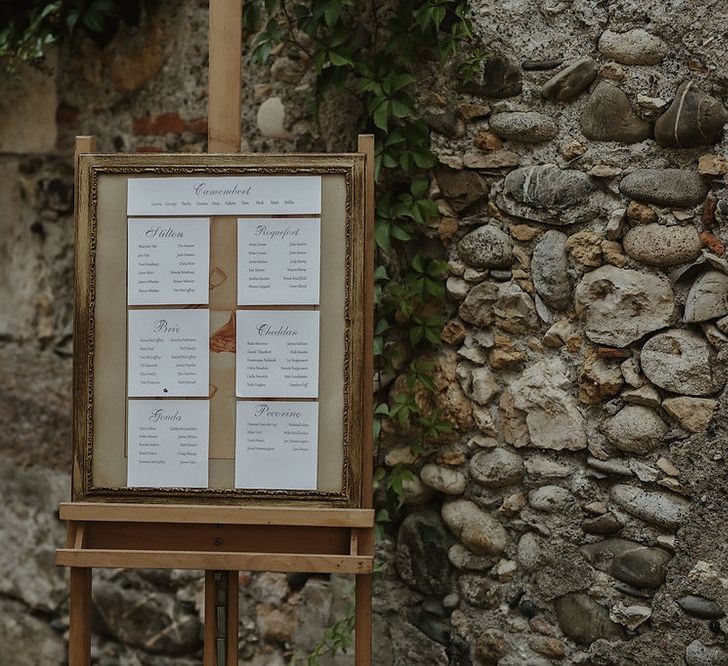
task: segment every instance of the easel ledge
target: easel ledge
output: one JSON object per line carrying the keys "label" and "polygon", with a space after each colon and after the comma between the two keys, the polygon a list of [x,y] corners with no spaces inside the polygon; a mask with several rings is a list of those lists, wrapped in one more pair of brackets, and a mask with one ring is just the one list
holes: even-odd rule
{"label": "easel ledge", "polygon": [[60,507],[60,517],[68,523],[67,548],[57,550],[56,563],[62,566],[89,568],[148,568],[235,571],[258,571],[359,574],[372,573],[373,555],[359,552],[360,531],[371,530],[374,523],[374,511],[366,509],[308,509],[296,507],[273,508],[213,507],[186,505],[167,506],[147,504],[64,503]]}

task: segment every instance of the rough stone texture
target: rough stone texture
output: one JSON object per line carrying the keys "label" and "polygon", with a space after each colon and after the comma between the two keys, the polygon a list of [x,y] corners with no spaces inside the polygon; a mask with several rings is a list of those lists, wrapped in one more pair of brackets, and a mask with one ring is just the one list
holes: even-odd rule
{"label": "rough stone texture", "polygon": [[662,206],[675,207],[691,207],[703,202],[707,194],[708,188],[696,171],[674,169],[638,169],[625,176],[620,182],[619,187],[621,192],[628,197]]}
{"label": "rough stone texture", "polygon": [[598,48],[602,54],[620,63],[630,65],[656,65],[664,58],[668,51],[669,47],[661,38],[655,36],[640,28],[636,28],[625,32],[614,32],[610,30],[604,31],[599,40]]}
{"label": "rough stone texture", "polygon": [[688,644],[685,651],[685,660],[688,666],[724,666],[728,665],[728,654],[720,646],[716,645],[708,646],[697,638]]}
{"label": "rough stone texture", "polygon": [[582,112],[580,127],[581,131],[587,138],[599,141],[630,143],[637,143],[643,141],[651,136],[652,128],[649,122],[643,120],[635,113],[627,96],[622,90],[606,81],[601,81],[590,96]]}
{"label": "rough stone texture", "polygon": [[603,266],[585,275],[574,291],[576,310],[585,322],[585,331],[590,340],[598,343],[623,347],[651,332],[667,326],[671,322],[674,308],[673,292],[669,282],[660,276],[609,266]]}
{"label": "rough stone texture", "polygon": [[549,230],[540,238],[535,247],[531,264],[534,286],[537,292],[547,305],[560,310],[566,308],[570,304],[571,288],[568,272],[568,262],[566,248],[567,236],[559,231]]}
{"label": "rough stone texture", "polygon": [[406,583],[426,595],[446,595],[450,588],[451,567],[448,558],[448,551],[451,544],[451,539],[438,513],[431,511],[410,514],[400,525],[397,541],[396,564],[399,575]]}
{"label": "rough stone texture", "polygon": [[707,396],[718,392],[725,385],[726,377],[724,365],[716,361],[716,353],[704,337],[693,331],[675,329],[654,336],[645,343],[641,353],[641,366],[646,377],[657,386],[672,392],[694,396]]}
{"label": "rough stone texture", "polygon": [[683,148],[717,143],[722,135],[723,127],[728,120],[728,110],[716,99],[697,89],[693,81],[685,81],[678,88],[671,106],[658,120],[655,126],[655,139],[662,146]]}
{"label": "rough stone texture", "polygon": [[681,427],[690,432],[702,432],[708,425],[712,419],[719,405],[718,401],[704,398],[695,398],[683,396],[682,397],[668,398],[662,402],[662,406],[668,414],[678,421]]}
{"label": "rough stone texture", "polygon": [[719,271],[708,271],[697,278],[691,287],[686,298],[683,320],[687,322],[700,322],[718,318],[728,314],[728,275]]}
{"label": "rough stone texture", "polygon": [[475,482],[481,485],[492,487],[508,486],[519,482],[523,476],[525,471],[523,460],[519,455],[502,448],[497,448],[491,451],[480,451],[471,458],[470,465],[470,475]]}
{"label": "rough stone texture", "polygon": [[512,382],[508,390],[504,393],[500,403],[503,419],[503,437],[510,443],[517,447],[532,446],[537,448],[559,450],[578,450],[586,447],[585,419],[579,411],[574,398],[569,392],[570,382],[565,373],[566,368],[560,359],[545,359],[530,367],[516,380]]}
{"label": "rough stone texture", "polygon": [[44,72],[28,65],[22,65],[15,74],[2,76],[0,82],[0,153],[14,153],[18,154],[51,152],[55,149],[57,137],[56,112],[58,105],[57,80],[54,70],[57,60],[55,51],[48,62],[48,72]]}
{"label": "rough stone texture", "polygon": [[578,594],[570,594],[557,600],[556,605],[560,627],[564,633],[578,643],[584,643],[589,644],[600,638],[612,639],[620,638],[622,634],[618,625],[609,618],[609,611],[585,594]]}
{"label": "rough stone texture", "polygon": [[667,267],[689,262],[695,260],[700,254],[702,246],[697,230],[692,226],[666,226],[659,224],[648,224],[638,226],[631,229],[626,233],[623,239],[623,245],[625,253],[635,260],[651,266]]}

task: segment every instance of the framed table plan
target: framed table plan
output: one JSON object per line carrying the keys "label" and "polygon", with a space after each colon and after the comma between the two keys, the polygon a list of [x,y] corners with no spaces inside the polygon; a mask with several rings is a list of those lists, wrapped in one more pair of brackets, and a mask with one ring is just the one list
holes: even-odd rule
{"label": "framed table plan", "polygon": [[76,251],[75,389],[73,500],[202,503],[306,501],[318,505],[359,507],[362,439],[370,423],[362,417],[361,384],[364,340],[365,262],[370,260],[364,236],[364,155],[115,155],[89,154],[80,156]]}

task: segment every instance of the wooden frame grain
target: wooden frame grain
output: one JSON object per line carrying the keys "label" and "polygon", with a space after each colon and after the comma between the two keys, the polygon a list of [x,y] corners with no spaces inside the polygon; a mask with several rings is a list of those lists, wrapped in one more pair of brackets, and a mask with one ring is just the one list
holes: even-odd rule
{"label": "wooden frame grain", "polygon": [[[79,159],[78,214],[76,218],[76,254],[75,267],[73,500],[80,501],[240,504],[241,500],[255,504],[289,505],[292,500],[301,501],[312,507],[360,507],[362,503],[362,446],[369,436],[370,419],[363,417],[369,401],[363,390],[366,353],[366,326],[370,320],[364,310],[370,299],[366,277],[373,250],[369,241],[366,214],[367,189],[364,154],[359,153],[346,154],[264,155],[242,154],[83,154]],[[200,174],[211,176],[343,175],[346,185],[345,331],[343,440],[342,492],[314,490],[292,491],[169,488],[152,490],[123,487],[102,487],[94,484],[93,471],[94,439],[94,390],[96,267],[97,214],[99,203],[99,178],[105,175],[140,176],[190,176]]]}

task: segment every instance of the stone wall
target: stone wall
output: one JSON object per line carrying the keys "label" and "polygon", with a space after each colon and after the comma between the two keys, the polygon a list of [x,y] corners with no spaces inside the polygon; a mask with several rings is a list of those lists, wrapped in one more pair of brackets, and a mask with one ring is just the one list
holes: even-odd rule
{"label": "stone wall", "polygon": [[[725,536],[726,380],[728,301],[726,150],[726,13],[719,3],[561,0],[472,1],[478,36],[489,51],[480,80],[461,90],[448,69],[424,70],[421,98],[440,162],[432,189],[442,216],[431,232],[446,249],[451,314],[434,364],[436,392],[421,401],[442,410],[455,429],[432,456],[417,463],[402,515],[379,546],[375,598],[376,664],[476,664],[715,665],[728,663],[723,615],[728,603]],[[50,566],[52,543],[63,535],[50,513],[67,486],[72,281],[72,136],[94,132],[103,151],[200,151],[206,149],[206,1],[161,0],[150,4],[139,28],[127,28],[103,51],[89,42],[59,49],[53,75],[24,84],[4,81],[0,119],[0,368],[0,397],[4,542],[1,643],[17,653],[38,635],[29,663],[60,663],[66,620],[62,577]],[[108,572],[96,584],[95,661],[100,664],[186,665],[199,662],[199,579],[182,574]],[[258,151],[349,149],[354,143],[355,99],[327,98],[318,119],[310,117],[311,71],[295,52],[277,49],[269,67],[244,66],[243,129],[245,146]],[[243,578],[240,662],[262,666],[285,664],[293,650],[309,648],[327,624],[344,613],[351,591],[345,580],[258,575]],[[410,452],[386,425],[379,457],[387,465],[408,459]]]}

